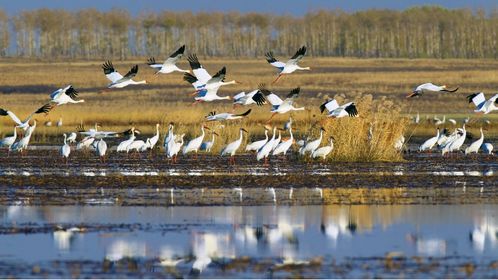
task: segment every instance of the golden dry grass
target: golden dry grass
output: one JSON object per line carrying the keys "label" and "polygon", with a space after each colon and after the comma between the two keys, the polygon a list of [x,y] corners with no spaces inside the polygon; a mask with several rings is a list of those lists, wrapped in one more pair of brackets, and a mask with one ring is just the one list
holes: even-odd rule
{"label": "golden dry grass", "polygon": [[[357,146],[363,143],[369,124],[373,123],[375,131],[382,131],[387,133],[378,133],[380,139],[374,139],[375,149],[370,145],[363,150],[355,149],[364,156],[351,156],[356,160],[367,160],[371,159],[388,160],[399,157],[395,154],[386,158],[373,152],[378,151],[385,155],[392,150],[391,140],[403,132],[405,136],[434,134],[435,128],[433,124],[425,121],[426,116],[432,118],[436,113],[440,118],[444,113],[447,118],[454,117],[459,121],[468,116],[475,118],[475,126],[470,129],[478,131],[481,116],[472,115],[473,107],[466,102],[465,96],[472,92],[483,91],[489,96],[498,85],[497,60],[374,59],[332,58],[305,58],[301,64],[312,67],[312,71],[293,74],[280,80],[277,85],[270,85],[275,76],[274,70],[262,59],[208,59],[200,57],[200,61],[211,74],[227,65],[227,80],[236,79],[243,84],[224,87],[218,93],[223,96],[254,89],[262,82],[267,83],[277,94],[284,95],[292,88],[300,86],[302,95],[295,101],[300,106],[305,106],[307,111],[292,113],[297,139],[306,134],[318,132],[319,122],[326,116],[321,116],[318,107],[325,99],[335,97],[344,101],[372,99],[371,104],[359,105],[361,118],[336,120],[330,124],[330,132],[337,138],[333,157],[340,158],[342,154],[350,154],[341,149],[354,140]],[[200,133],[199,128],[207,113],[214,110],[221,112],[232,111],[231,102],[225,101],[191,106],[194,97],[187,95],[192,92],[192,87],[183,81],[180,73],[153,76],[153,70],[144,64],[145,60],[114,62],[115,68],[123,74],[134,64],[141,64],[136,80],[147,79],[148,85],[99,93],[108,83],[101,70],[101,61],[59,61],[53,62],[10,59],[0,60],[2,102],[0,107],[12,110],[22,118],[48,100],[48,95],[56,89],[71,83],[80,93],[80,98],[85,99],[85,103],[59,106],[47,116],[39,115],[35,118],[41,123],[50,120],[55,123],[61,116],[65,125],[61,128],[39,126],[33,139],[34,143],[54,142],[53,137],[57,137],[59,143],[61,133],[73,131],[78,124],[83,123],[88,127],[98,122],[107,130],[121,131],[133,125],[144,131],[147,136],[153,133],[155,123],[160,123],[163,134],[169,122],[177,122],[178,133],[187,133],[187,139]],[[225,129],[218,129],[222,134],[216,141],[215,149],[237,137],[239,127],[248,128],[250,141],[262,136],[264,131],[261,125],[270,117],[269,107],[252,107],[252,114],[246,119],[227,123]],[[417,99],[404,99],[414,86],[429,81],[450,86],[460,86],[460,90],[453,94],[427,94]],[[490,136],[498,134],[497,113],[483,116],[493,122],[486,133]],[[11,134],[13,123],[9,118],[3,117],[0,121],[1,135]],[[417,113],[421,114],[422,124],[407,126],[407,117]],[[291,114],[275,117],[273,124],[280,126]],[[180,64],[180,68],[190,68],[184,59]],[[353,128],[358,130],[360,137],[354,137]],[[244,112],[248,108],[238,108],[237,112]]]}

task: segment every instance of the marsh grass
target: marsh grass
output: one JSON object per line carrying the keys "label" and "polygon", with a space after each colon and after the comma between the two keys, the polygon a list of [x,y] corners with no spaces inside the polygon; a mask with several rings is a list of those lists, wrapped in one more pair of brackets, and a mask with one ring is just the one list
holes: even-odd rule
{"label": "marsh grass", "polygon": [[[301,86],[301,94],[295,103],[307,107],[306,111],[276,116],[272,124],[280,127],[292,115],[296,140],[308,135],[316,137],[325,116],[320,114],[318,107],[326,98],[337,98],[339,102],[357,101],[361,117],[329,120],[324,124],[327,130],[336,140],[331,160],[398,160],[401,156],[394,152],[393,143],[401,134],[427,136],[435,133],[435,125],[424,118],[436,115],[456,118],[459,123],[468,115],[477,120],[471,130],[477,131],[484,118],[492,120],[485,135],[498,135],[497,114],[477,116],[472,113],[473,108],[467,103],[465,96],[471,92],[484,91],[489,96],[498,87],[497,60],[366,59],[305,57],[303,66],[312,66],[312,71],[297,73],[284,78],[275,85],[270,85],[276,74],[263,59],[240,59],[200,58],[205,68],[212,73],[227,65],[227,80],[236,79],[244,84],[224,87],[218,93],[223,96],[254,89],[263,81],[281,97],[297,86]],[[154,76],[153,70],[144,65],[144,60],[114,62],[115,68],[122,73],[138,62],[140,68],[137,80],[148,79],[148,85],[99,93],[108,83],[101,70],[101,61],[57,61],[53,62],[6,59],[0,61],[2,76],[0,107],[14,111],[22,119],[48,100],[48,96],[53,90],[72,83],[80,92],[79,98],[85,99],[86,103],[65,105],[56,108],[47,116],[37,114],[38,128],[33,137],[33,143],[61,143],[61,133],[74,131],[81,122],[88,128],[98,121],[105,131],[122,131],[134,125],[143,131],[140,139],[151,136],[155,131],[155,123],[161,124],[161,141],[170,121],[176,123],[176,133],[186,133],[186,141],[200,134],[200,126],[209,111],[232,112],[231,102],[215,102],[192,106],[192,87],[182,80],[182,75],[178,73]],[[261,107],[251,107],[253,111],[249,117],[239,121],[226,122],[223,129],[217,124],[207,123],[221,135],[216,139],[213,153],[217,153],[227,143],[239,137],[239,128],[243,127],[250,132],[244,136],[244,144],[264,137],[263,125],[270,116],[269,105]],[[462,88],[456,93],[443,95],[425,95],[420,98],[407,100],[403,97],[416,85],[428,81]],[[7,117],[0,117],[0,132],[2,136],[12,133],[13,122]],[[61,116],[63,120],[63,127],[46,127],[42,124],[49,120],[55,124]],[[421,116],[421,123],[416,126],[407,120],[418,112]],[[370,124],[373,128],[373,139],[369,142],[367,138]],[[188,68],[186,61],[182,61],[180,67]],[[235,112],[243,112],[248,108],[238,108]],[[208,130],[205,138],[209,140],[211,135]],[[327,144],[327,135],[321,145]],[[285,131],[283,137],[289,137]]]}

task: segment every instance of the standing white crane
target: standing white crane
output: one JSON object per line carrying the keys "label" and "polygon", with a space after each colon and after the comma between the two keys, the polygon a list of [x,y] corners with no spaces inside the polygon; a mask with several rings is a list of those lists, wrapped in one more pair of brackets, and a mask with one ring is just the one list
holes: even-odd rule
{"label": "standing white crane", "polygon": [[475,93],[468,96],[467,97],[469,103],[473,102],[476,107],[476,111],[475,109],[474,112],[487,114],[493,111],[498,110],[498,94],[494,95],[494,96],[487,100],[485,98],[484,93],[480,92],[481,93]]}
{"label": "standing white crane", "polygon": [[248,131],[243,128],[240,128],[240,135],[238,139],[230,143],[223,148],[221,152],[221,156],[228,155],[230,155],[229,162],[229,164],[235,164],[235,160],[234,156],[237,151],[241,145],[243,139],[243,135],[244,131],[246,134],[247,132]]}
{"label": "standing white crane", "polygon": [[317,149],[312,152],[312,158],[322,157],[322,158],[324,161],[327,156],[327,155],[331,153],[334,147],[333,142],[334,138],[330,136],[329,140],[329,144],[328,146],[324,146]]}
{"label": "standing white crane", "polygon": [[466,134],[465,123],[462,128],[463,129],[459,129],[454,133],[448,137],[448,139],[445,144],[442,148],[442,153],[443,155],[447,153],[456,151],[460,150],[460,149],[464,142],[466,137]]}
{"label": "standing white crane", "polygon": [[8,153],[9,154],[10,154],[10,150],[12,145],[14,144],[16,139],[17,139],[17,132],[16,127],[14,127],[14,131],[12,136],[8,136],[0,140],[0,147],[7,147]]}
{"label": "standing white crane", "polygon": [[320,112],[323,113],[327,108],[328,113],[328,117],[339,118],[345,117],[347,116],[352,117],[356,117],[358,116],[358,112],[356,106],[354,102],[350,102],[342,105],[343,106],[339,106],[338,102],[334,99],[332,100],[328,100],[320,106]]}
{"label": "standing white crane", "polygon": [[96,152],[100,159],[102,163],[105,163],[105,158],[107,150],[107,143],[103,140],[105,139],[100,139],[96,144]]}
{"label": "standing white crane", "polygon": [[160,134],[159,130],[160,124],[157,123],[156,126],[156,134],[152,137],[149,140],[149,142],[148,149],[153,150],[155,146],[159,140],[160,136]]}
{"label": "standing white crane", "polygon": [[63,159],[66,163],[68,162],[68,158],[70,154],[71,148],[70,150],[70,146],[67,143],[67,136],[64,132],[63,137],[64,135],[64,145],[61,147],[60,152],[61,155]]}
{"label": "standing white crane", "polygon": [[183,148],[183,155],[185,155],[189,153],[190,152],[195,152],[195,158],[197,158],[197,155],[198,151],[200,148],[205,135],[205,129],[211,130],[206,126],[205,125],[201,125],[201,135],[189,141]]}
{"label": "standing white crane", "polygon": [[265,139],[255,141],[247,145],[246,146],[245,151],[259,151],[268,141],[268,130],[269,129],[265,128]]}
{"label": "standing white crane", "polygon": [[272,155],[275,156],[281,154],[285,155],[292,145],[294,141],[294,139],[291,126],[289,126],[288,129],[290,136],[290,138],[278,144],[273,151]]}
{"label": "standing white crane", "polygon": [[189,71],[187,70],[180,69],[176,64],[181,58],[183,56],[185,49],[185,45],[183,45],[168,57],[162,64],[156,63],[155,59],[154,57],[150,57],[147,62],[148,65],[152,68],[156,70],[155,74],[166,74],[171,73],[176,71],[178,72],[182,72],[189,73]]}
{"label": "standing white crane", "polygon": [[476,153],[478,153],[482,145],[484,140],[484,136],[482,126],[480,129],[480,134],[481,134],[479,139],[469,145],[465,150],[465,154]]}
{"label": "standing white crane", "polygon": [[128,146],[136,139],[135,133],[139,133],[135,131],[135,127],[132,127],[130,130],[131,133],[128,139],[123,141],[118,144],[116,151],[119,152],[124,152],[128,150]]}
{"label": "standing white crane", "polygon": [[176,140],[177,136],[174,137],[168,142],[167,157],[172,159],[172,163],[177,163],[177,156],[182,147],[184,143],[184,138],[185,134],[181,134],[178,138],[181,139],[178,141]]}
{"label": "standing white crane", "polygon": [[35,119],[34,121],[34,124],[26,129],[26,132],[24,136],[19,141],[14,143],[11,147],[10,149],[13,151],[17,151],[23,153],[23,152],[27,152],[27,148],[29,144],[31,136],[36,128],[37,123]]}
{"label": "standing white crane", "polygon": [[269,123],[276,114],[282,114],[286,113],[290,111],[300,111],[306,108],[302,107],[297,108],[293,106],[294,98],[298,97],[300,92],[300,88],[299,87],[290,91],[285,100],[283,100],[278,96],[265,88],[260,88],[260,90],[266,97],[272,106],[271,112],[272,114],[270,118],[267,122]]}
{"label": "standing white crane", "polygon": [[320,128],[320,136],[318,139],[311,141],[307,142],[305,146],[301,149],[300,154],[304,156],[307,152],[310,152],[310,155],[319,147],[323,138],[323,134],[325,131],[325,129],[324,128]]}
{"label": "standing white crane", "polygon": [[111,88],[123,88],[129,85],[147,84],[146,80],[138,81],[134,81],[133,78],[137,75],[138,71],[138,65],[133,66],[128,73],[123,76],[115,70],[111,61],[108,61],[103,64],[102,68],[107,79],[112,82],[106,87]]}
{"label": "standing white crane", "polygon": [[174,132],[174,123],[170,122],[169,125],[168,129],[168,133],[165,136],[163,145],[166,155],[168,152],[169,147],[170,149],[170,144],[175,137]]}
{"label": "standing white crane", "polygon": [[257,157],[257,161],[258,161],[264,158],[265,160],[265,165],[269,164],[268,163],[268,158],[273,148],[273,145],[275,141],[276,133],[276,127],[273,128],[273,133],[272,138],[268,141],[258,150]]}
{"label": "standing white crane", "polygon": [[50,96],[50,102],[56,103],[58,106],[70,103],[82,103],[86,101],[82,99],[80,100],[76,100],[78,93],[72,86],[73,85],[69,85],[64,88],[61,88],[53,92]]}
{"label": "standing white crane", "polygon": [[433,147],[437,144],[437,142],[440,137],[440,131],[438,127],[436,136],[432,137],[427,140],[421,145],[420,144],[419,150],[420,152],[427,151],[431,151]]}
{"label": "standing white crane", "polygon": [[12,112],[11,111],[0,108],[0,115],[3,116],[9,116],[17,125],[17,127],[21,128],[26,131],[30,126],[29,126],[29,122],[34,115],[43,113],[48,114],[53,107],[51,104],[47,103],[32,113],[23,121],[22,121]]}
{"label": "standing white crane", "polygon": [[425,83],[416,87],[410,94],[406,96],[408,98],[417,96],[421,96],[423,94],[427,92],[455,92],[460,88],[456,87],[455,89],[451,90],[447,89],[446,85],[438,86],[431,83]]}
{"label": "standing white crane", "polygon": [[71,132],[67,138],[68,143],[74,143],[76,142],[77,134],[78,133],[72,132]]}
{"label": "standing white crane", "polygon": [[232,120],[239,119],[243,118],[247,116],[251,113],[251,109],[250,109],[245,112],[240,114],[228,113],[220,113],[216,114],[216,111],[213,111],[209,113],[206,117],[206,120],[209,121],[219,121]]}
{"label": "standing white crane", "polygon": [[210,134],[212,134],[212,138],[211,141],[206,141],[201,144],[200,150],[202,151],[211,152],[212,147],[214,146],[215,140],[215,135],[218,136],[220,136],[215,132],[214,131]]}
{"label": "standing white crane", "polygon": [[279,132],[279,136],[274,140],[272,144],[273,144],[272,147],[271,151],[274,151],[276,147],[280,144],[282,138],[281,136],[281,132],[282,130],[278,128],[277,129]]}
{"label": "standing white crane", "polygon": [[303,58],[307,51],[306,46],[302,46],[301,48],[297,50],[295,54],[285,63],[276,59],[271,51],[265,54],[267,62],[278,69],[279,73],[277,77],[272,83],[276,83],[283,75],[292,73],[297,70],[311,70],[310,67],[299,67],[298,62]]}

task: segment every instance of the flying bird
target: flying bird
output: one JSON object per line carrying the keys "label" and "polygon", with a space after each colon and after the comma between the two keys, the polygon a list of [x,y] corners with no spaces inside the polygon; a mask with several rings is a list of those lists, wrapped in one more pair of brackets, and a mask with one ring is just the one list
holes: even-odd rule
{"label": "flying bird", "polygon": [[86,102],[82,99],[80,100],[76,100],[78,93],[73,87],[72,85],[68,85],[67,87],[63,88],[61,88],[53,92],[50,96],[51,100],[49,101],[57,104],[58,106],[70,103],[81,103]]}
{"label": "flying bird", "polygon": [[291,90],[289,94],[287,95],[285,100],[283,100],[278,96],[265,88],[260,88],[260,91],[265,95],[267,100],[272,106],[271,111],[272,115],[267,122],[270,122],[273,117],[277,114],[282,114],[286,113],[290,111],[295,111],[306,110],[302,107],[297,108],[293,106],[294,99],[299,96],[300,90],[299,86],[295,89]]}
{"label": "flying bird", "polygon": [[498,110],[498,94],[495,95],[486,101],[484,93],[480,92],[481,93],[475,93],[468,96],[467,97],[469,103],[474,103],[475,107],[476,105],[476,110],[474,110],[474,112],[487,114],[493,111]]}
{"label": "flying bird", "polygon": [[247,116],[251,113],[251,109],[250,109],[245,112],[240,114],[228,113],[218,113],[217,115],[215,111],[210,112],[206,117],[206,120],[209,121],[219,121],[232,120],[239,119],[243,118]]}
{"label": "flying bird", "polygon": [[266,59],[270,64],[278,69],[279,73],[277,77],[272,83],[276,83],[283,75],[292,73],[297,70],[310,70],[310,67],[300,67],[297,63],[303,58],[307,51],[306,46],[303,46],[285,63],[276,59],[271,51],[266,53]]}
{"label": "flying bird", "polygon": [[34,115],[43,113],[48,114],[50,111],[54,106],[49,103],[46,104],[39,108],[34,112],[29,115],[24,121],[22,121],[12,112],[11,111],[0,108],[0,115],[3,116],[9,116],[17,125],[17,127],[21,128],[26,131],[29,126],[29,122]]}
{"label": "flying bird", "polygon": [[328,100],[320,106],[320,110],[322,114],[326,109],[328,112],[328,117],[336,118],[340,118],[348,116],[351,117],[356,117],[358,116],[358,112],[356,106],[354,102],[350,102],[339,106],[338,102],[334,99],[332,100]]}
{"label": "flying bird", "polygon": [[447,89],[446,85],[438,86],[431,83],[425,83],[418,86],[408,95],[405,97],[409,98],[417,96],[421,96],[423,93],[430,92],[455,92],[460,88],[456,87],[455,89],[451,90]]}
{"label": "flying bird", "polygon": [[115,70],[111,61],[108,61],[103,64],[102,68],[107,79],[112,83],[108,84],[108,88],[123,88],[129,85],[147,84],[146,80],[138,81],[134,81],[133,78],[137,75],[138,71],[138,65],[133,66],[128,73],[123,76]]}
{"label": "flying bird", "polygon": [[183,72],[187,73],[190,71],[181,69],[176,66],[176,63],[180,60],[184,53],[185,49],[185,45],[183,45],[168,57],[162,64],[156,63],[155,59],[154,57],[150,57],[147,63],[150,67],[156,70],[157,70],[156,75],[160,73],[162,74],[166,74],[171,73],[176,71],[179,72]]}

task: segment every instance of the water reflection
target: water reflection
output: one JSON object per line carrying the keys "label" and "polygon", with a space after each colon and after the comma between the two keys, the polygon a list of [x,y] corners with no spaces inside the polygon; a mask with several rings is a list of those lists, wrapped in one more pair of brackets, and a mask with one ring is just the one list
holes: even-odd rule
{"label": "water reflection", "polygon": [[[455,205],[319,206],[189,207],[116,207],[112,206],[32,207],[15,205],[7,207],[0,207],[3,234],[0,235],[0,262],[22,260],[28,263],[41,261],[64,260],[89,260],[117,262],[126,259],[155,260],[160,267],[177,267],[193,274],[207,275],[221,265],[243,257],[271,260],[275,268],[296,265],[306,266],[329,261],[338,261],[356,257],[382,257],[392,252],[408,256],[445,257],[472,256],[476,261],[497,258],[498,205]],[[24,234],[12,234],[11,228],[30,229]]]}

